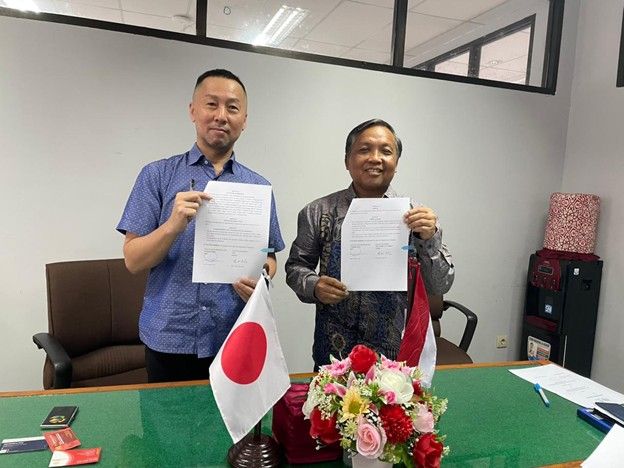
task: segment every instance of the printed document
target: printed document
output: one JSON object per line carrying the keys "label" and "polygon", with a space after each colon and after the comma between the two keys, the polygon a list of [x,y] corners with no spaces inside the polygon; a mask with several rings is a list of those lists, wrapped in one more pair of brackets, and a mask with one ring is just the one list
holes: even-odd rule
{"label": "printed document", "polygon": [[410,208],[409,198],[355,198],[351,203],[343,223],[341,233],[341,281],[352,291],[407,291],[407,246],[409,239],[409,229],[402,217]]}
{"label": "printed document", "polygon": [[587,408],[593,408],[596,402],[607,402],[620,403],[624,402],[624,395],[608,388],[598,383],[555,364],[550,364],[541,366],[539,365],[528,368],[520,369],[510,369],[509,371],[517,376],[534,384],[539,383],[542,388],[554,393],[574,403]]}
{"label": "printed document", "polygon": [[622,466],[622,461],[624,458],[624,428],[616,424],[609,432],[588,459],[581,463],[581,467],[586,468],[598,468]]}
{"label": "printed document", "polygon": [[233,283],[245,276],[253,278],[258,277],[266,260],[269,234],[271,199],[271,186],[214,181],[209,181],[204,191],[213,198],[203,202],[196,217],[192,281],[207,283]]}

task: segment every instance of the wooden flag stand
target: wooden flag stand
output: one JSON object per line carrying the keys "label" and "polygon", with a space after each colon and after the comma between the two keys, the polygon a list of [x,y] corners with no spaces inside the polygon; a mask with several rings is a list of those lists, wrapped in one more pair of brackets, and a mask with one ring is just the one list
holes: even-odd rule
{"label": "wooden flag stand", "polygon": [[261,421],[259,421],[254,428],[253,433],[249,434],[231,447],[228,452],[228,463],[235,468],[266,468],[279,467],[279,450],[277,442],[270,436],[261,433]]}

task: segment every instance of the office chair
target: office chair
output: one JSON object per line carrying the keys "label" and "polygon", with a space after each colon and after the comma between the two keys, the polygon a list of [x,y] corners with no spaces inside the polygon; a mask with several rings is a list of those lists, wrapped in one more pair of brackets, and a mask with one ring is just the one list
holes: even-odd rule
{"label": "office chair", "polygon": [[[475,331],[478,320],[476,314],[466,307],[454,301],[444,300],[441,295],[428,295],[431,316],[436,342],[437,350],[436,365],[449,364],[460,364],[473,362],[467,352]],[[441,336],[441,328],[440,321],[444,312],[451,308],[457,310],[466,316],[466,325],[459,346],[447,340]]]}
{"label": "office chair", "polygon": [[48,332],[35,334],[32,341],[47,353],[43,371],[43,389],[59,388],[105,386],[148,382],[145,364],[144,347],[138,337],[138,319],[142,306],[147,277],[147,272],[135,276],[128,272],[122,259],[62,262],[46,264],[48,311]]}

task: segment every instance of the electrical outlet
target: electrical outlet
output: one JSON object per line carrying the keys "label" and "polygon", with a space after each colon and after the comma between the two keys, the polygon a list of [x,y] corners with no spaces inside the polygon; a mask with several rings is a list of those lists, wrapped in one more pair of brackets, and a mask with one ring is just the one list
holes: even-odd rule
{"label": "electrical outlet", "polygon": [[508,344],[508,339],[507,335],[500,335],[496,337],[496,348],[507,348]]}

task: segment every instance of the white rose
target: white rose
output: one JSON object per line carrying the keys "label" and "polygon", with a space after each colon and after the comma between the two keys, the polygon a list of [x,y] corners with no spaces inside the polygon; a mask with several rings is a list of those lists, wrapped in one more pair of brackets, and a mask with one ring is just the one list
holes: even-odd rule
{"label": "white rose", "polygon": [[378,376],[380,389],[384,391],[392,391],[395,395],[397,405],[398,404],[408,403],[413,395],[413,388],[411,378],[399,370],[393,369],[385,369],[380,371]]}

